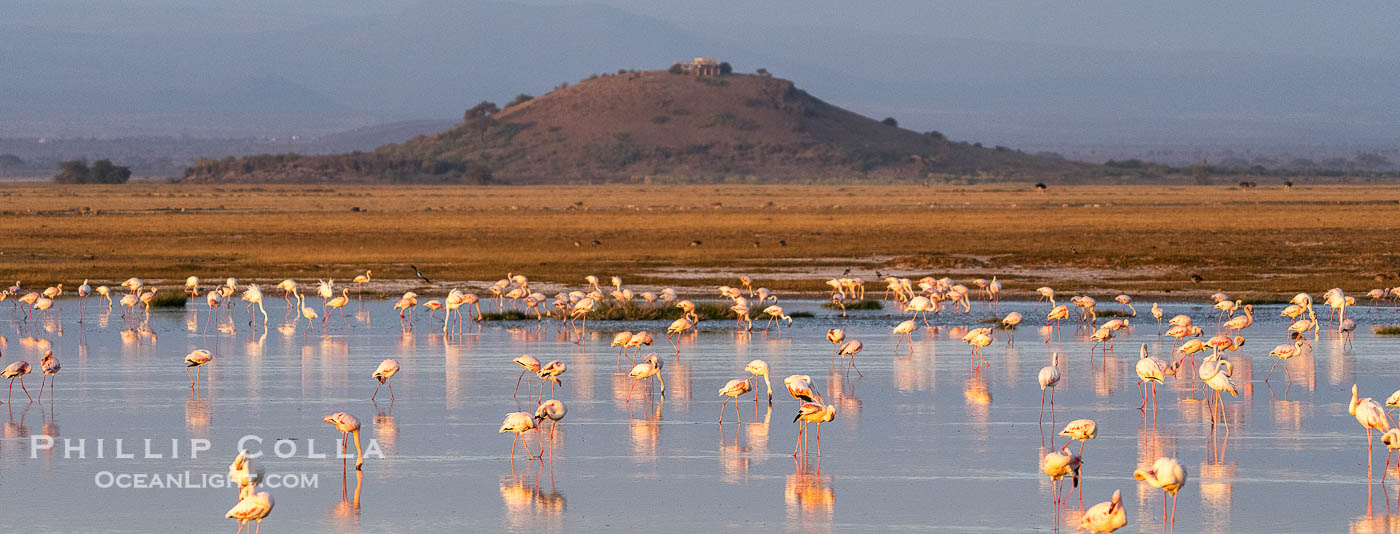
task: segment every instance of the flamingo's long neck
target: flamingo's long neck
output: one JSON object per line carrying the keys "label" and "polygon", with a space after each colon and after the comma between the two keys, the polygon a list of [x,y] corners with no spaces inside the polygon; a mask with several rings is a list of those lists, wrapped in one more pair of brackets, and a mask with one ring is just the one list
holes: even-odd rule
{"label": "flamingo's long neck", "polygon": [[770,401],[772,397],[772,392],[771,383],[769,377],[769,375],[765,373],[764,376],[765,381],[765,385],[767,389],[767,393]]}

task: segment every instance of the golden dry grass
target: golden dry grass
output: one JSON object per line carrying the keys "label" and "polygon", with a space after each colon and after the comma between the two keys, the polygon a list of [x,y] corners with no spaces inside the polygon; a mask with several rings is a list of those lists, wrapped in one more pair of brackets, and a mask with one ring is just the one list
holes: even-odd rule
{"label": "golden dry grass", "polygon": [[919,187],[899,186],[538,186],[523,187],[126,185],[122,186],[0,185],[0,277],[25,280],[26,288],[59,281],[115,281],[131,276],[156,279],[239,277],[272,280],[334,277],[345,280],[369,267],[379,279],[412,278],[411,263],[435,279],[495,280],[512,271],[540,280],[578,283],[585,274],[621,275],[629,284],[734,285],[733,273],[749,273],[758,284],[775,289],[822,291],[822,281],[850,268],[879,297],[873,271],[966,278],[1000,276],[1012,294],[1049,283],[1059,290],[1121,291],[1141,295],[1161,292],[1254,291],[1257,298],[1339,286],[1351,291],[1399,284],[1400,186],[1310,186],[1288,191],[1273,185],[1246,191],[1226,186],[1058,186],[1043,195],[1024,185]]}

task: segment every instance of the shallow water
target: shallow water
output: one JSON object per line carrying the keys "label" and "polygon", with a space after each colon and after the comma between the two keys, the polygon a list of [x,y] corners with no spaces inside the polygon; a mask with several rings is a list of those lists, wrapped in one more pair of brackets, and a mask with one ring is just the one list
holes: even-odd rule
{"label": "shallow water", "polygon": [[[30,319],[0,302],[5,363],[24,358],[36,368],[24,385],[37,396],[39,356],[49,347],[63,362],[52,400],[29,404],[18,386],[0,412],[6,418],[0,452],[0,505],[26,526],[45,531],[205,531],[235,528],[223,515],[236,499],[235,488],[101,488],[103,473],[223,475],[244,435],[258,435],[267,473],[315,476],[317,487],[271,488],[278,505],[265,525],[273,532],[340,531],[584,531],[625,529],[843,531],[935,530],[1075,530],[1080,495],[1056,515],[1039,457],[1065,440],[1055,435],[1066,421],[1086,416],[1097,420],[1100,434],[1084,448],[1083,504],[1090,507],[1122,489],[1130,531],[1162,531],[1162,494],[1131,477],[1133,469],[1159,456],[1177,456],[1190,474],[1177,508],[1176,528],[1183,532],[1400,532],[1400,490],[1375,484],[1368,506],[1364,431],[1346,411],[1351,383],[1380,402],[1400,384],[1400,367],[1392,363],[1395,340],[1372,335],[1369,324],[1396,322],[1393,310],[1356,307],[1348,312],[1362,324],[1351,347],[1325,332],[1311,354],[1288,361],[1293,381],[1284,401],[1282,365],[1266,386],[1270,348],[1287,341],[1278,306],[1260,306],[1243,351],[1231,354],[1241,397],[1225,399],[1230,434],[1212,425],[1204,403],[1189,399],[1194,369],[1160,387],[1156,415],[1140,410],[1134,370],[1139,343],[1164,358],[1173,346],[1145,313],[1091,368],[1086,330],[1067,326],[1062,342],[1043,343],[1034,303],[1002,303],[999,312],[1022,311],[1028,318],[1009,347],[1002,332],[985,353],[992,366],[972,377],[962,334],[992,313],[979,301],[970,316],[946,312],[915,333],[913,348],[895,353],[894,313],[860,312],[843,319],[811,302],[783,302],[788,311],[813,311],[787,329],[740,335],[730,321],[711,321],[683,341],[677,358],[662,334],[665,323],[590,323],[580,344],[555,322],[488,323],[447,339],[424,312],[406,332],[387,301],[352,302],[349,328],[335,316],[327,333],[289,326],[282,302],[269,301],[269,327],[250,328],[243,312],[202,332],[208,317],[204,305],[153,313],[144,330],[91,302],[80,324],[77,300],[66,300],[46,319]],[[511,437],[496,432],[506,412],[534,410],[523,385],[512,399],[520,353],[569,364],[557,396],[570,407],[542,461],[529,462],[522,448],[510,463]],[[823,424],[820,462],[814,442],[806,465],[793,461],[796,403],[781,389],[783,376],[809,373],[837,411],[836,421]],[[663,358],[666,396],[650,399],[617,369],[612,333],[649,329]],[[361,479],[338,458],[309,458],[307,448],[330,453],[340,435],[320,418],[338,410],[358,416],[383,457],[368,457]],[[777,388],[771,407],[744,397],[720,427],[717,389],[757,357],[770,362]],[[1035,377],[1054,349],[1062,351],[1062,381],[1043,425],[1037,424],[1040,396]],[[856,361],[864,377],[833,364],[824,331],[836,325],[866,345]],[[181,363],[188,350],[204,347],[215,352],[195,395]],[[393,379],[395,402],[382,390],[374,404],[372,370],[386,357],[396,358],[404,369]],[[1187,313],[1215,333],[1205,305],[1170,303],[1166,314]],[[283,459],[274,454],[278,438],[296,444],[297,454]],[[212,449],[189,458],[191,439],[208,439]],[[54,449],[31,447],[40,434],[56,438]],[[62,447],[86,438],[85,459]],[[114,459],[117,437],[133,459]],[[1386,461],[1377,435],[1376,478]],[[161,459],[143,458],[146,438]]]}

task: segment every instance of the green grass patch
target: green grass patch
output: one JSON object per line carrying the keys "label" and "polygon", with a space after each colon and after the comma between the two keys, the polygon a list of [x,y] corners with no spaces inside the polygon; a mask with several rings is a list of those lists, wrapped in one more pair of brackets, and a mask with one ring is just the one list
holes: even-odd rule
{"label": "green grass patch", "polygon": [[1129,318],[1133,317],[1132,311],[1126,312],[1119,310],[1108,309],[1110,310],[1097,310],[1096,313],[1099,318]]}
{"label": "green grass patch", "polygon": [[812,312],[800,311],[796,311],[798,312],[793,312],[787,315],[793,318],[811,318],[815,316]]}
{"label": "green grass patch", "polygon": [[188,294],[181,292],[157,292],[150,302],[151,308],[164,308],[185,307],[189,298]]}
{"label": "green grass patch", "polygon": [[1378,325],[1373,328],[1375,334],[1389,336],[1400,336],[1400,325]]}
{"label": "green grass patch", "polygon": [[480,321],[484,322],[491,321],[521,321],[527,319],[525,312],[517,310],[507,310],[502,312],[483,312]]}
{"label": "green grass patch", "polygon": [[[877,300],[871,300],[867,299],[853,302],[845,303],[845,310],[880,310],[884,309],[883,301]],[[822,308],[829,309],[841,309],[841,306],[833,302],[826,302],[821,305]]]}

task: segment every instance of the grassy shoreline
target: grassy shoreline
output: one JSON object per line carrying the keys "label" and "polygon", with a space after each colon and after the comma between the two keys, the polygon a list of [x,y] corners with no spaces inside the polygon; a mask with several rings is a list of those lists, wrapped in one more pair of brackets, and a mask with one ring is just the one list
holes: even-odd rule
{"label": "grassy shoreline", "polygon": [[433,287],[415,280],[410,263],[436,281],[478,281],[460,287],[481,287],[512,272],[527,274],[534,281],[578,288],[584,275],[620,275],[628,286],[671,286],[702,294],[721,284],[736,285],[740,273],[777,292],[815,297],[826,294],[825,281],[847,271],[866,280],[867,294],[884,292],[874,273],[953,278],[962,282],[999,276],[1006,298],[1034,298],[1034,288],[1048,284],[1063,296],[1086,292],[1104,301],[1125,292],[1147,307],[1152,300],[1193,300],[1218,290],[1256,303],[1339,286],[1356,295],[1370,288],[1400,286],[1400,186],[1302,186],[1289,191],[1267,186],[1245,191],[1232,186],[1057,186],[1042,195],[1023,183],[980,186],[531,186],[509,187],[343,186],[216,186],[145,184],[121,186],[56,186],[49,184],[0,184],[0,229],[8,238],[0,247],[0,279],[23,280],[27,289],[63,282],[72,287],[85,278],[110,285],[131,276],[174,282],[192,274],[211,281],[230,276],[271,285],[286,277],[306,282],[334,277],[340,284],[366,269],[375,270],[371,291],[389,295],[413,287]]}

